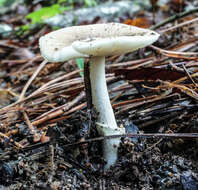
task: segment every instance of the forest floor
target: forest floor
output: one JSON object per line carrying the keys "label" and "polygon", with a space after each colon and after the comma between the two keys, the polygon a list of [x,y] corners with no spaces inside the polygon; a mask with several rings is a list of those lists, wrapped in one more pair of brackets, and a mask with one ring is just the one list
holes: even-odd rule
{"label": "forest floor", "polygon": [[[0,190],[7,189],[49,189],[56,190],[60,189],[115,190],[150,190],[154,189],[173,190],[198,190],[198,104],[198,76],[197,72],[198,48],[198,11],[195,0],[185,1],[170,0],[162,6],[156,1],[150,4],[150,8],[134,13],[133,17],[126,14],[121,17],[117,18],[117,22],[124,23],[141,27],[150,28],[160,33],[160,39],[151,46],[126,55],[107,57],[106,74],[111,101],[118,124],[126,128],[128,134],[122,137],[118,153],[118,159],[115,165],[108,170],[104,171],[105,162],[102,152],[102,141],[96,129],[97,113],[93,110],[87,111],[82,71],[79,66],[87,63],[89,59],[79,60],[74,60],[62,63],[51,63],[43,64],[43,59],[39,51],[38,41],[41,36],[53,30],[51,26],[42,23],[37,23],[29,26],[30,20],[25,19],[25,15],[46,5],[44,1],[31,1],[37,3],[27,4],[19,4],[13,9],[1,16],[0,23],[9,25],[12,29],[9,34],[1,34],[0,41]],[[91,24],[104,22],[103,18],[98,17],[89,22],[77,24]],[[83,5],[76,3],[73,9],[79,9]]]}

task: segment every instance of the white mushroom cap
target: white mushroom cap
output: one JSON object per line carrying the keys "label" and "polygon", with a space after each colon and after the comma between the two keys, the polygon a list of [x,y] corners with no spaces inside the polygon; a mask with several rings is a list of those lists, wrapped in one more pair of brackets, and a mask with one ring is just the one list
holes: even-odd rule
{"label": "white mushroom cap", "polygon": [[99,24],[79,26],[67,27],[47,34],[40,38],[39,42],[41,53],[48,61],[55,62],[59,62],[81,57],[100,56],[117,55],[130,52],[146,46],[151,44],[159,38],[159,34],[153,31],[123,24],[115,23],[110,23],[106,24]]}

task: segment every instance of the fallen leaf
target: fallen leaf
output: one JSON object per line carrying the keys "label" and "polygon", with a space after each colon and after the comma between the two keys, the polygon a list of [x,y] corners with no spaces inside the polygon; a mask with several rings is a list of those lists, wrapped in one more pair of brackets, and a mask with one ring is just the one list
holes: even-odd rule
{"label": "fallen leaf", "polygon": [[126,69],[118,69],[114,70],[114,72],[116,76],[123,75],[125,79],[130,80],[155,80],[159,79],[165,81],[172,81],[176,80],[185,76],[185,74],[181,73],[180,72],[166,69],[158,68],[144,68],[140,69],[132,69],[134,70]]}
{"label": "fallen leaf", "polygon": [[144,28],[148,28],[152,25],[152,21],[148,20],[148,18],[142,17],[137,17],[139,18],[131,19],[133,20],[129,19],[124,22],[125,24],[139,27]]}

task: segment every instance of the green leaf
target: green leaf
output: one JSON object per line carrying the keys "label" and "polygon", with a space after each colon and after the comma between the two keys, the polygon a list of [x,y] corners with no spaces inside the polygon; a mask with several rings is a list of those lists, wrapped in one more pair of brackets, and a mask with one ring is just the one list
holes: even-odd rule
{"label": "green leaf", "polygon": [[42,8],[37,11],[31,13],[26,16],[26,18],[31,19],[32,24],[38,23],[42,23],[44,19],[46,19],[54,16],[63,12],[64,11],[59,4],[56,4],[49,7],[46,7]]}
{"label": "green leaf", "polygon": [[30,30],[30,25],[28,24],[21,26],[21,29],[25,31],[28,30]]}
{"label": "green leaf", "polygon": [[16,33],[16,36],[20,36],[28,34],[31,30],[31,25],[29,24],[25,24],[27,25],[23,25],[19,27],[17,27],[15,31],[16,31],[15,35]]}
{"label": "green leaf", "polygon": [[68,0],[58,0],[58,4],[65,3],[67,3]]}
{"label": "green leaf", "polygon": [[8,7],[11,3],[12,5],[12,1],[10,0],[0,0],[0,8],[1,6],[5,6]]}
{"label": "green leaf", "polygon": [[5,1],[6,0],[0,0],[0,7],[4,5]]}
{"label": "green leaf", "polygon": [[[84,68],[84,59],[82,58],[77,58],[76,61],[76,63],[79,69],[83,70]],[[81,77],[83,78],[84,76],[84,72],[82,72],[84,71],[80,72]]]}
{"label": "green leaf", "polygon": [[95,0],[84,0],[85,5],[89,7],[96,6],[97,4]]}

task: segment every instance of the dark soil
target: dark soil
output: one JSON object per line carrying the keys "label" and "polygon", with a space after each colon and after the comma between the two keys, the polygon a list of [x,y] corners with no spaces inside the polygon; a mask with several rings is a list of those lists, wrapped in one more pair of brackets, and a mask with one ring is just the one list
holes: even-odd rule
{"label": "dark soil", "polygon": [[[42,61],[39,53],[38,42],[39,37],[52,30],[49,26],[38,25],[31,32],[19,34],[15,32],[8,37],[0,39],[0,154],[0,190],[19,190],[33,189],[56,190],[62,189],[113,190],[198,190],[198,145],[197,138],[179,138],[155,137],[151,135],[146,138],[141,136],[132,138],[128,137],[122,138],[116,164],[106,171],[103,170],[105,163],[102,152],[102,140],[98,140],[99,135],[96,129],[97,114],[94,109],[90,111],[86,109],[83,81],[78,72],[70,74],[78,69],[74,61],[67,63],[48,63],[31,84],[24,97],[27,97],[43,85],[64,75],[71,74],[63,84],[61,80],[51,86],[45,91],[27,99],[19,104],[9,106],[5,112],[3,108],[17,101],[24,86]],[[197,97],[195,93],[197,89],[197,78],[190,79],[182,65],[186,66],[189,75],[196,73],[197,58],[191,59],[185,53],[185,57],[175,57],[169,53],[164,55],[150,47],[124,56],[107,58],[107,76],[113,106],[118,124],[124,126],[128,133],[144,134],[149,133],[178,134],[198,132],[197,107]],[[156,46],[174,51],[186,51],[177,48],[182,48],[186,47],[187,51],[197,52],[196,26],[190,25],[162,35]],[[2,16],[2,21],[11,23],[15,26],[26,24],[27,22],[13,15],[21,16],[17,11],[13,11]],[[180,4],[175,1],[170,1],[166,5],[170,10],[163,11],[162,7],[158,7],[159,20],[170,13],[178,13],[178,8],[171,9],[171,5],[180,5],[182,9],[188,5],[184,3]],[[144,66],[150,70],[135,70],[137,77],[133,79],[135,66],[142,68],[142,63],[146,63],[150,59],[152,63]],[[45,114],[50,115],[49,110],[57,113],[56,117],[52,117],[43,122],[39,120]],[[172,82],[186,76],[188,77],[177,86],[172,87]],[[38,5],[29,5],[25,7],[29,11]],[[154,72],[161,72],[160,76],[154,79]],[[152,11],[148,10],[144,14],[152,17]],[[77,103],[70,106],[71,101],[78,99]],[[174,26],[173,22],[162,30]],[[124,62],[126,66],[119,66],[119,62]],[[179,20],[180,24],[189,19]],[[38,6],[44,6],[46,2],[42,2]],[[128,62],[140,60],[140,63]],[[77,8],[83,5],[76,3]],[[193,18],[198,15],[189,15]],[[56,110],[64,112],[59,114]],[[193,5],[194,1],[188,1]],[[187,87],[193,91],[186,90]],[[95,22],[100,22],[101,18]],[[70,83],[68,87],[66,82]]]}

